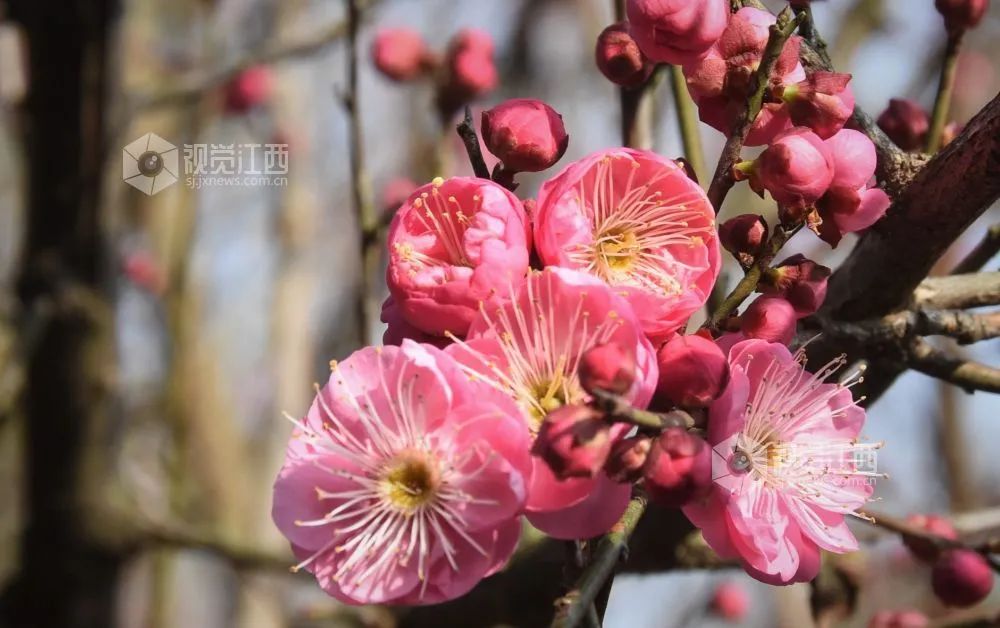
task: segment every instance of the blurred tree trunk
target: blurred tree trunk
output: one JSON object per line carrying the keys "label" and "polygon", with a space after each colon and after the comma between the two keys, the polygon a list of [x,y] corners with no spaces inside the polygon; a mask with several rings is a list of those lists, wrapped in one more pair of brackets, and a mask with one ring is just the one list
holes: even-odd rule
{"label": "blurred tree trunk", "polygon": [[60,2],[10,1],[8,14],[23,27],[28,44],[29,86],[23,117],[27,169],[27,225],[18,288],[27,325],[42,316],[42,333],[26,364],[27,380],[22,399],[25,436],[27,518],[20,549],[20,571],[4,598],[2,624],[13,627],[107,627],[113,625],[114,595],[121,560],[91,541],[86,513],[98,496],[86,488],[103,459],[92,446],[107,417],[112,360],[111,314],[102,279],[103,263],[99,195],[104,158],[106,97],[109,92],[109,49],[118,7],[116,0],[67,0]]}

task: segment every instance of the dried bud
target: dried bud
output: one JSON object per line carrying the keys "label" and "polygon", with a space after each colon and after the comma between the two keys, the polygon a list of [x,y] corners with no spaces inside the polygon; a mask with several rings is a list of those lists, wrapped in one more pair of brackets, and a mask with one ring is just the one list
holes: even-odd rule
{"label": "dried bud", "polygon": [[765,274],[764,281],[761,285],[762,293],[770,295],[779,295],[791,303],[800,317],[815,313],[823,303],[827,290],[827,281],[832,271],[827,267],[820,265],[800,254],[796,254],[786,259]]}
{"label": "dried bud", "polygon": [[407,28],[390,28],[380,30],[376,35],[372,45],[372,56],[375,67],[384,75],[392,80],[401,82],[413,80],[430,68],[431,60],[427,45],[422,37],[417,31]]}
{"label": "dried bud", "polygon": [[976,27],[984,16],[989,6],[989,0],[935,0],[935,6],[944,19],[946,28],[949,33],[958,33]]}
{"label": "dried bud", "polygon": [[224,108],[227,113],[245,113],[253,108],[263,104],[271,97],[273,77],[270,69],[266,66],[259,65],[247,68],[235,76],[225,87],[225,97]]}
{"label": "dried bud", "polygon": [[922,613],[916,610],[905,610],[901,611],[883,610],[875,614],[870,621],[867,628],[927,628],[930,624],[928,618]]}
{"label": "dried bud", "polygon": [[704,56],[726,28],[729,17],[729,4],[724,0],[627,0],[626,9],[632,35],[648,58],[657,62],[680,64],[696,61]]}
{"label": "dried bud", "polygon": [[598,410],[584,405],[565,405],[548,414],[542,424],[535,442],[533,453],[543,459],[560,479],[579,477],[594,477],[603,467],[608,458],[612,443],[610,426]]}
{"label": "dried bud", "polygon": [[988,562],[978,553],[971,550],[958,549],[949,551],[942,555],[934,566],[931,573],[932,588],[936,596],[947,606],[965,607],[972,606],[986,598],[993,586],[993,572]]}
{"label": "dried bud", "polygon": [[811,74],[804,80],[784,88],[782,98],[787,104],[789,113],[793,124],[808,127],[822,139],[830,138],[840,130],[853,113],[855,102],[852,90],[848,85],[852,75],[819,71]]}
{"label": "dried bud", "polygon": [[919,104],[911,100],[903,99],[891,99],[887,108],[878,116],[877,123],[880,129],[900,148],[906,151],[913,151],[922,149],[929,129],[929,118],[927,114]]}
{"label": "dried bud", "polygon": [[652,444],[652,439],[645,436],[633,436],[614,443],[605,466],[605,471],[612,480],[622,483],[631,483],[636,481],[640,478]]}
{"label": "dried bud", "polygon": [[711,449],[703,439],[677,426],[664,430],[651,446],[644,470],[644,480],[646,489],[651,499],[662,505],[670,507],[679,507],[691,500],[701,496],[711,486]]}
{"label": "dried bud", "polygon": [[719,240],[723,247],[737,258],[742,266],[749,267],[762,249],[768,238],[768,226],[763,217],[757,214],[743,214],[725,221],[719,228]]}
{"label": "dried bud", "polygon": [[481,124],[483,139],[489,151],[501,160],[506,171],[512,172],[536,172],[549,168],[561,158],[568,146],[568,137],[563,124],[561,115],[544,102],[533,99],[512,99],[482,113]]}
{"label": "dried bud", "polygon": [[590,394],[595,394],[595,389],[619,395],[626,394],[632,387],[635,377],[636,369],[635,356],[623,348],[620,344],[612,342],[594,346],[583,353],[578,369],[578,373],[581,386]]}
{"label": "dried bud", "polygon": [[448,49],[446,57],[447,77],[444,89],[448,101],[453,104],[464,103],[492,91],[497,86],[498,76],[493,57],[493,42],[490,34],[474,29],[464,29],[454,36]]}
{"label": "dried bud", "polygon": [[745,618],[749,608],[749,597],[746,591],[738,582],[721,582],[713,593],[710,605],[713,612],[724,619],[734,622],[740,622]]}
{"label": "dried bud", "polygon": [[654,66],[644,56],[636,42],[629,33],[627,22],[618,22],[607,27],[598,37],[595,50],[596,64],[601,73],[609,80],[619,86],[632,87],[642,84],[647,80]]}
{"label": "dried bud", "polygon": [[806,128],[796,127],[777,135],[773,141],[757,158],[751,175],[778,203],[799,207],[812,205],[826,192],[833,178],[833,158],[828,146],[815,134]]}
{"label": "dried bud", "polygon": [[[948,519],[935,515],[914,514],[906,518],[907,522],[929,533],[948,540],[956,540],[958,536],[956,530]],[[933,542],[917,537],[903,535],[903,542],[912,553],[916,557],[927,562],[932,562],[936,560],[940,553],[939,547]]]}
{"label": "dried bud", "polygon": [[798,315],[793,305],[783,298],[775,296],[761,296],[749,305],[740,318],[740,328],[743,334],[750,338],[755,338],[788,345],[794,337]]}
{"label": "dried bud", "polygon": [[691,408],[707,407],[722,391],[728,380],[728,361],[722,350],[711,340],[697,334],[677,335],[664,344],[658,351],[659,379],[655,395],[679,406]]}

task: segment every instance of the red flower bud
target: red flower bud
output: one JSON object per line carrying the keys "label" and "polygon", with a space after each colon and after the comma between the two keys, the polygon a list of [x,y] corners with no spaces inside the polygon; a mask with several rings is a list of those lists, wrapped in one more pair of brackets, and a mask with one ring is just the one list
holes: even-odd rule
{"label": "red flower bud", "polygon": [[748,267],[753,263],[754,259],[761,251],[768,238],[768,226],[763,217],[757,214],[742,214],[726,221],[719,226],[719,236],[720,242],[725,249],[735,256],[742,266]]}
{"label": "red flower bud", "polygon": [[761,285],[762,293],[770,295],[780,295],[791,303],[800,317],[815,313],[821,306],[826,296],[828,279],[831,273],[830,269],[806,258],[800,253],[788,258],[767,273]]}
{"label": "red flower bud", "polygon": [[646,489],[651,499],[660,504],[669,507],[679,507],[691,500],[701,496],[711,486],[711,450],[704,440],[677,426],[664,430],[651,446],[644,470],[644,480]]}
{"label": "red flower bud", "polygon": [[851,74],[845,74],[819,71],[811,74],[803,81],[785,88],[783,94],[793,124],[808,127],[822,139],[830,138],[840,130],[853,113],[855,103],[853,93],[848,84],[851,78]]}
{"label": "red flower bud", "polygon": [[258,65],[247,68],[235,76],[225,87],[225,97],[224,107],[227,113],[244,113],[266,102],[271,97],[273,78],[271,71],[267,66]]}
{"label": "red flower bud", "polygon": [[604,469],[609,477],[616,482],[627,483],[635,482],[640,478],[652,444],[652,439],[645,436],[634,436],[621,440],[613,445]]}
{"label": "red flower bud", "polygon": [[617,343],[608,343],[592,347],[583,354],[578,369],[580,383],[584,390],[591,394],[595,394],[594,390],[600,390],[619,395],[626,394],[631,388],[635,379],[636,365],[634,355]]}
{"label": "red flower bud", "polygon": [[562,157],[568,145],[568,137],[563,124],[561,115],[544,102],[533,99],[512,99],[482,113],[481,124],[483,139],[489,151],[501,160],[505,170],[512,172],[537,172],[550,167]]}
{"label": "red flower bud", "polygon": [[898,146],[903,150],[910,151],[921,150],[924,144],[929,127],[929,118],[927,114],[919,104],[913,101],[904,99],[891,99],[887,108],[878,116],[877,123],[880,129]]}
{"label": "red flower bud", "polygon": [[948,606],[966,607],[974,605],[986,598],[993,586],[993,572],[988,562],[978,553],[971,550],[958,549],[945,552],[933,567],[931,575],[932,588],[936,596]]}
{"label": "red flower bud", "polygon": [[714,341],[695,334],[674,336],[658,350],[659,379],[656,392],[657,397],[662,397],[674,404],[687,408],[707,407],[722,391],[728,381],[728,362],[726,356]]}
{"label": "red flower bud", "polygon": [[751,176],[760,186],[768,191],[777,203],[800,207],[812,205],[826,192],[833,178],[834,172],[833,157],[826,143],[810,130],[800,127],[796,127],[777,135],[773,141],[760,155],[756,161]]}
{"label": "red flower bud", "polygon": [[755,338],[788,345],[794,337],[798,315],[794,307],[786,299],[775,296],[761,296],[749,305],[740,318],[741,330],[743,334],[750,338]]}
{"label": "red flower bud", "polygon": [[905,610],[901,611],[883,610],[875,614],[868,624],[868,628],[925,628],[930,625],[928,618],[921,612],[914,610]]}
{"label": "red flower bud", "polygon": [[464,103],[490,92],[496,87],[498,80],[497,70],[493,58],[493,42],[489,34],[475,29],[464,29],[453,37],[446,55],[447,78],[444,90],[447,94],[446,99],[451,103]]}
{"label": "red flower bud", "polygon": [[713,612],[719,616],[730,621],[739,622],[745,618],[749,608],[749,597],[745,589],[739,584],[735,582],[723,582],[718,585],[713,593],[710,606]]}
{"label": "red flower bud", "polygon": [[598,37],[595,50],[596,64],[601,73],[609,80],[619,86],[632,87],[641,84],[647,80],[654,66],[644,56],[636,42],[628,32],[628,23],[623,21],[608,26]]}
{"label": "red flower bud", "polygon": [[[954,540],[958,538],[957,532],[948,519],[935,515],[914,514],[907,517],[907,522],[929,533],[948,540]],[[903,542],[912,553],[916,557],[927,562],[932,562],[939,556],[940,552],[936,544],[921,538],[903,535]]]}
{"label": "red flower bud", "polygon": [[989,6],[989,0],[935,0],[935,6],[944,19],[946,28],[949,33],[958,33],[977,26],[984,16]]}
{"label": "red flower bud", "polygon": [[548,414],[542,424],[534,444],[533,453],[543,459],[560,479],[579,477],[594,477],[603,467],[608,458],[612,444],[610,427],[599,410],[583,405],[567,405],[559,408]]}
{"label": "red flower bud", "polygon": [[705,56],[709,49],[719,38],[727,26],[729,15],[729,4],[724,0],[627,0],[626,9],[632,34],[641,47],[646,56],[655,61],[676,64],[695,61]]}
{"label": "red flower bud", "polygon": [[429,68],[430,60],[429,52],[425,41],[417,31],[407,28],[390,28],[380,30],[376,35],[372,45],[372,56],[375,67],[385,76],[395,81],[408,81],[416,78]]}

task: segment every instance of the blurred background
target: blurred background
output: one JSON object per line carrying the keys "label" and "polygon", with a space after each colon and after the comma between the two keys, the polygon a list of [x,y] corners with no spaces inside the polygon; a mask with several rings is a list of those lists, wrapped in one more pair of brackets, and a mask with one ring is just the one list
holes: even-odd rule
{"label": "blurred background", "polygon": [[[307,574],[289,575],[292,558],[270,519],[270,491],[291,426],[280,413],[302,414],[330,361],[382,336],[378,320],[359,321],[358,294],[369,284],[375,317],[385,289],[378,269],[362,284],[362,252],[350,181],[349,118],[339,96],[347,87],[345,3],[335,0],[152,0],[40,3],[0,3],[0,586],[8,609],[18,595],[52,595],[52,605],[66,604],[74,625],[171,628],[418,625],[417,620],[382,609],[345,609],[323,595]],[[542,98],[563,115],[571,143],[559,167],[598,148],[620,145],[618,92],[594,68],[593,42],[612,17],[611,0],[368,0],[359,32],[358,108],[367,168],[377,207],[391,210],[391,190],[401,177],[421,183],[438,174],[470,173],[452,120],[441,129],[430,83],[393,84],[374,70],[368,52],[376,30],[389,26],[415,27],[438,52],[464,26],[487,30],[495,40],[500,86],[474,105],[483,109],[511,97]],[[1000,400],[985,393],[971,394],[909,372],[871,409],[866,436],[887,442],[878,463],[891,476],[876,487],[884,513],[952,512],[960,529],[1000,526]],[[896,96],[932,105],[945,32],[931,0],[832,0],[814,3],[814,15],[839,70],[851,72],[858,105],[875,116]],[[716,584],[735,580],[750,594],[745,626],[809,626],[808,587],[767,588],[734,571],[714,570],[618,577],[612,592],[605,625],[631,628],[724,625],[707,607]],[[250,185],[187,186],[186,178],[151,196],[122,182],[121,148],[151,132],[175,145],[286,145],[288,172]],[[852,625],[864,625],[875,609],[914,607],[940,616],[925,570],[907,558],[898,541],[857,526],[869,549],[856,559],[863,586]],[[966,37],[952,117],[963,124],[1000,89],[1000,6],[995,1],[986,20]],[[682,152],[668,83],[657,89],[653,125],[655,150],[673,158]],[[805,232],[789,246],[833,268],[853,245],[852,236],[833,251]],[[999,217],[994,207],[950,251],[945,270],[971,248]],[[741,185],[729,197],[724,214],[772,210]],[[965,350],[985,363],[1000,363],[1000,344],[992,340]],[[82,562],[49,574],[49,559],[85,546]],[[701,127],[710,168],[723,144],[721,133]],[[523,179],[518,195],[528,199],[552,171]],[[233,85],[263,67],[263,84]],[[449,625],[480,626],[484,620],[471,616]],[[91,55],[112,69],[96,77]],[[82,586],[98,591],[93,598],[71,594]],[[52,320],[66,349],[52,345]],[[74,206],[79,223],[60,220]]]}

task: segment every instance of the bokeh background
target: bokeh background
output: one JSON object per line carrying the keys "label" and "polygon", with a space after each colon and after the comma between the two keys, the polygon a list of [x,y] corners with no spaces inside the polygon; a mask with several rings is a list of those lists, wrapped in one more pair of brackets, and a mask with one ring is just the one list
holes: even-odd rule
{"label": "bokeh background", "polygon": [[[270,488],[291,426],[280,413],[303,413],[331,358],[341,358],[359,346],[357,297],[362,263],[349,177],[348,118],[336,94],[345,87],[344,5],[336,0],[126,0],[110,43],[118,67],[106,114],[111,141],[102,168],[101,216],[106,290],[114,321],[111,419],[93,447],[105,473],[93,495],[110,521],[120,518],[154,534],[130,556],[118,578],[115,626],[184,627],[391,626],[402,620],[386,609],[347,610],[321,595],[307,576],[287,574],[291,556],[270,520]],[[509,97],[541,97],[563,115],[571,144],[559,166],[596,149],[620,144],[617,91],[593,65],[593,41],[612,16],[610,0],[373,0],[366,3],[360,37],[360,112],[368,170],[376,197],[400,176],[422,183],[436,174],[465,174],[469,168],[451,124],[441,130],[430,84],[393,84],[375,72],[367,53],[379,26],[416,27],[438,51],[463,26],[487,30],[496,40],[501,86],[475,106],[487,107]],[[969,394],[909,372],[870,410],[867,437],[887,441],[878,462],[891,478],[877,483],[878,509],[889,513],[950,512],[968,529],[1000,526],[1000,397]],[[26,222],[24,127],[20,112],[27,83],[24,39],[16,24],[0,20],[0,590],[19,570],[25,513],[24,432],[18,401],[26,376],[19,356],[31,343],[15,298]],[[945,34],[931,0],[832,0],[813,3],[817,25],[829,41],[838,70],[851,71],[858,104],[875,116],[892,97],[909,97],[931,107]],[[707,601],[718,581],[738,580],[752,596],[746,626],[810,626],[807,586],[772,589],[733,571],[709,570],[617,578],[605,621],[612,628],[723,625],[707,611]],[[118,148],[151,131],[176,144],[288,143],[288,185],[190,188],[181,183],[150,197],[122,183]],[[908,560],[895,539],[877,536],[862,524],[856,530],[869,541],[856,625],[863,625],[875,608],[915,607],[939,615],[924,569]],[[1000,89],[1000,7],[995,1],[985,22],[966,37],[952,117],[964,123]],[[233,69],[264,61],[274,82],[269,99],[247,112],[226,111],[223,92]],[[656,92],[654,149],[670,157],[682,154],[668,84]],[[804,232],[789,247],[834,267],[853,245],[850,236],[835,252]],[[770,209],[740,185],[728,199],[724,215]],[[995,207],[947,255],[953,264],[999,218]],[[965,350],[985,363],[1000,363],[1000,343],[993,340]],[[712,164],[722,144],[722,135],[703,125],[702,138]],[[518,195],[530,198],[545,174],[524,178]],[[375,320],[366,342],[379,342],[382,330]],[[384,289],[376,271],[372,278],[377,305]],[[482,625],[471,615],[461,625]]]}

